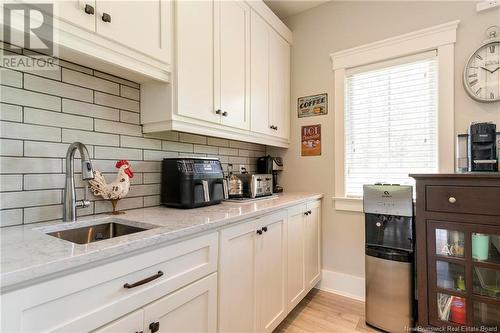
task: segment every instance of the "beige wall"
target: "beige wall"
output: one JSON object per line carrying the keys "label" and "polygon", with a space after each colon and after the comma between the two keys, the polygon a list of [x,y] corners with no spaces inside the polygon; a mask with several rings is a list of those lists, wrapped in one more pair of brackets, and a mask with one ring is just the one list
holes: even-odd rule
{"label": "beige wall", "polygon": [[[500,9],[479,13],[475,12],[475,2],[468,1],[452,2],[431,2],[427,1],[411,2],[392,2],[354,1],[352,2],[331,2],[289,18],[286,23],[292,29],[294,41],[292,49],[292,89],[291,148],[279,153],[284,157],[285,169],[281,178],[286,190],[305,190],[323,192],[325,195],[323,213],[323,261],[324,269],[364,278],[364,227],[362,214],[357,213],[334,211],[331,198],[334,194],[334,143],[333,74],[329,57],[330,53],[454,20],[460,20],[455,51],[455,132],[465,132],[470,121],[491,120],[500,125],[500,103],[488,104],[474,102],[466,94],[462,87],[461,76],[463,67],[469,55],[485,38],[485,29],[494,24],[500,25]],[[326,116],[298,119],[296,115],[296,101],[298,97],[323,92],[329,93],[329,114]],[[323,153],[321,157],[300,157],[300,125],[322,124]]]}

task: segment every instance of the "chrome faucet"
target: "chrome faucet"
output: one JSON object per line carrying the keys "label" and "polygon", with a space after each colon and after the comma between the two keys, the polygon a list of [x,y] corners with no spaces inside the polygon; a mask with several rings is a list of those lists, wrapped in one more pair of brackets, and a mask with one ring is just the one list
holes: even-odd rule
{"label": "chrome faucet", "polygon": [[93,168],[87,148],[83,143],[77,142],[73,142],[68,148],[66,156],[66,171],[64,195],[63,216],[63,222],[76,222],[76,209],[88,207],[90,205],[90,201],[86,199],[87,191],[87,186],[85,183],[85,196],[83,200],[76,202],[76,195],[74,177],[74,156],[77,149],[79,150],[81,158],[82,168],[82,179],[85,180],[94,179]]}

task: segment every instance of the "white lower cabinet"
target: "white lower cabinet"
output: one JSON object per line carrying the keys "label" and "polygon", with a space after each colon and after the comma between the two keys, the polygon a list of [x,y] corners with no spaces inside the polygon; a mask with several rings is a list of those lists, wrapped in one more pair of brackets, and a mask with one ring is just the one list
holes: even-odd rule
{"label": "white lower cabinet", "polygon": [[298,205],[288,209],[287,244],[287,301],[288,311],[291,311],[302,299],[319,281],[321,277],[321,205],[320,201],[313,201],[306,204]]}
{"label": "white lower cabinet", "polygon": [[207,234],[172,244],[159,247],[100,265],[1,294],[2,304],[6,305],[1,308],[1,332],[76,332],[123,333],[188,332],[192,333],[225,332],[272,332],[319,280],[321,275],[320,240],[320,222],[321,202],[317,200],[280,210]]}
{"label": "white lower cabinet", "polygon": [[217,328],[217,272],[182,289],[158,300],[149,305],[144,308],[144,331],[157,332],[176,332],[180,333],[187,332],[216,332]]}
{"label": "white lower cabinet", "polygon": [[221,231],[221,238],[219,274],[219,332],[271,332],[285,317],[287,312],[285,299],[286,265],[286,211],[281,211]]}
{"label": "white lower cabinet", "polygon": [[129,314],[109,324],[94,331],[94,333],[136,333],[143,332],[144,320],[144,310],[140,309]]}

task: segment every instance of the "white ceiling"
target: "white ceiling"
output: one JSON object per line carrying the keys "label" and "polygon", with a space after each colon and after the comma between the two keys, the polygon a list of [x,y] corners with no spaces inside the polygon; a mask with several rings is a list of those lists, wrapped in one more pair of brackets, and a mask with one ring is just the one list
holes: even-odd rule
{"label": "white ceiling", "polygon": [[306,1],[308,0],[263,0],[267,5],[279,18],[283,20],[289,17],[317,6],[326,2],[329,0],[324,1],[312,0]]}

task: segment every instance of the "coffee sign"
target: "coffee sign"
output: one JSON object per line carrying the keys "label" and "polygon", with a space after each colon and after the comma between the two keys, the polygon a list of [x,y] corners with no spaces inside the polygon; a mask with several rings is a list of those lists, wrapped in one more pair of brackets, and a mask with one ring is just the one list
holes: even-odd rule
{"label": "coffee sign", "polygon": [[300,118],[320,115],[324,115],[328,113],[328,97],[326,93],[322,94],[303,97],[298,98],[298,117]]}
{"label": "coffee sign", "polygon": [[321,156],[321,124],[316,124],[318,125],[302,126],[301,135],[301,156]]}

